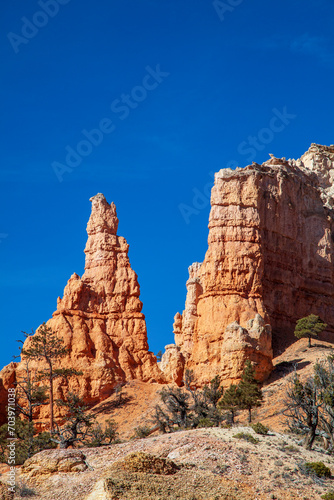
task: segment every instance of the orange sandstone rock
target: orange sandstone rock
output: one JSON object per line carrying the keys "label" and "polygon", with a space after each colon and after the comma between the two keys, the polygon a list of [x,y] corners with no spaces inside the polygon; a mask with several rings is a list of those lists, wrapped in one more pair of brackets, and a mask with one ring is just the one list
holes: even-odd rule
{"label": "orange sandstone rock", "polygon": [[334,210],[334,146],[329,147],[312,144],[309,150],[298,161],[275,158],[272,154],[270,160],[261,165],[254,164],[243,169],[224,169],[217,173],[211,195],[211,209],[209,223],[208,249],[203,264],[194,263],[189,269],[186,304],[184,312],[175,316],[174,328],[175,340],[186,360],[186,367],[194,370],[197,380],[203,384],[219,373],[227,380],[237,379],[240,375],[243,363],[248,357],[256,362],[257,379],[264,380],[272,370],[272,359],[270,325],[272,329],[273,347],[277,352],[295,341],[293,333],[297,319],[312,313],[317,314],[329,325],[323,339],[334,341]]}
{"label": "orange sandstone rock", "polygon": [[8,391],[8,389],[12,389],[16,386],[14,384],[16,379],[15,375],[15,371],[18,363],[12,362],[3,368],[0,372],[0,409],[1,407],[0,416],[0,425],[5,424],[3,423],[8,423],[8,418],[6,410],[8,403],[8,397],[14,393]]}
{"label": "orange sandstone rock", "polygon": [[174,382],[180,386],[183,380],[183,375],[185,363],[185,358],[181,352],[180,347],[174,344],[170,344],[165,346],[165,352],[162,356],[161,362],[158,365],[161,370],[164,374],[166,378],[170,382]]}
{"label": "orange sandstone rock", "polygon": [[[164,376],[158,368],[155,355],[148,351],[147,335],[145,317],[141,312],[142,304],[139,298],[140,292],[136,273],[131,268],[128,256],[128,245],[125,239],[117,235],[118,220],[114,203],[109,204],[101,193],[91,198],[92,210],[87,227],[88,239],[85,251],[86,257],[85,272],[81,278],[77,274],[73,274],[66,285],[63,298],[58,298],[57,309],[47,324],[63,340],[70,353],[56,366],[64,368],[74,368],[83,372],[83,376],[73,376],[68,379],[60,378],[55,379],[55,398],[63,399],[69,390],[75,391],[88,403],[96,403],[110,396],[116,384],[135,379],[156,382],[164,382]],[[47,405],[39,408],[40,418],[47,418],[49,410]],[[41,368],[44,363],[31,361],[30,366],[33,372]],[[22,376],[24,368],[21,363],[16,368],[16,377]],[[29,339],[25,343],[25,349],[29,344]]]}

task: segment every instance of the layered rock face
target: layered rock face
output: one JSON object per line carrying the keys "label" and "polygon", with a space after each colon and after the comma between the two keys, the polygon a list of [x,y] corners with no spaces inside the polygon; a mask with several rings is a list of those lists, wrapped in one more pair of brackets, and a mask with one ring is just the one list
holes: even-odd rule
{"label": "layered rock face", "polygon": [[[58,298],[57,309],[47,324],[64,342],[70,354],[61,360],[61,368],[73,368],[83,372],[83,376],[71,376],[67,382],[64,378],[55,379],[55,398],[63,399],[69,389],[74,391],[91,404],[109,397],[116,384],[135,379],[146,381],[164,382],[164,378],[157,365],[156,358],[148,349],[145,317],[141,312],[142,304],[139,298],[140,292],[136,274],[131,268],[128,256],[128,245],[125,239],[117,235],[118,220],[114,203],[109,204],[101,193],[91,198],[92,210],[87,227],[88,239],[85,251],[86,257],[85,272],[81,278],[77,274],[73,274],[66,285],[63,298]],[[23,377],[24,363],[12,366],[12,372],[16,372],[16,377]],[[30,366],[33,371],[41,368],[41,362],[31,362]],[[41,417],[47,416],[48,407],[41,407]],[[13,375],[8,374],[7,368],[5,381],[13,381]],[[28,348],[29,338],[23,347]]]}
{"label": "layered rock face", "polygon": [[232,381],[240,377],[246,350],[248,357],[257,363],[257,378],[262,381],[270,372],[272,355],[270,333],[272,327],[273,347],[277,352],[293,342],[295,324],[298,319],[311,313],[318,315],[329,325],[323,338],[334,341],[334,246],[333,217],[334,193],[334,146],[329,147],[312,144],[309,150],[298,161],[273,157],[262,165],[254,164],[245,168],[224,169],[217,173],[211,195],[211,209],[209,223],[208,249],[203,264],[196,263],[190,267],[185,312],[176,315],[174,324],[175,342],[186,359],[186,367],[193,369],[198,381],[202,383],[209,380],[217,373]]}

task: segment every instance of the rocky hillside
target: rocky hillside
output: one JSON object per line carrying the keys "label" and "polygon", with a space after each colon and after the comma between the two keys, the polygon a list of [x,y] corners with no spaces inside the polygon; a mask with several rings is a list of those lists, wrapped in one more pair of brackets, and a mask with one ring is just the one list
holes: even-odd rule
{"label": "rocky hillside", "polygon": [[[283,415],[284,401],[286,397],[286,391],[295,368],[303,381],[312,374],[314,363],[325,358],[329,355],[334,353],[334,347],[331,343],[315,340],[311,348],[307,347],[308,339],[300,339],[273,360],[273,370],[269,378],[263,385],[262,389],[264,397],[262,406],[253,410],[254,421],[259,421],[277,432],[285,432],[287,428],[286,421]],[[127,440],[134,437],[136,427],[148,426],[152,428],[150,421],[156,404],[161,404],[159,392],[165,385],[134,380],[129,382],[123,387],[121,405],[117,403],[118,397],[115,393],[107,399],[93,407],[91,411],[96,414],[98,422],[103,423],[111,416],[117,423],[121,439]],[[240,412],[238,416],[238,423],[247,424],[247,412]]]}
{"label": "rocky hillside", "polygon": [[[178,432],[171,434],[132,441],[101,448],[85,448],[78,450],[46,450],[32,457],[17,472],[18,492],[20,487],[30,490],[30,498],[42,498],[46,500],[135,500],[241,500],[320,500],[322,494],[334,486],[331,479],[320,480],[305,471],[305,462],[322,461],[334,471],[334,458],[316,450],[307,453],[300,445],[298,439],[274,432],[264,436],[256,435],[253,430],[246,427],[236,427],[232,429],[212,428]],[[239,433],[251,434],[255,442],[236,437]],[[4,482],[9,474],[5,472],[0,479]]]}
{"label": "rocky hillside", "polygon": [[[307,347],[307,339],[300,339],[279,356],[273,359],[273,372],[263,388],[264,396],[264,405],[253,412],[254,420],[264,423],[272,429],[267,436],[258,435],[246,425],[246,413],[240,412],[236,426],[231,429],[214,428],[200,429],[161,435],[156,431],[147,439],[133,439],[135,427],[148,425],[156,404],[160,402],[159,392],[165,385],[134,380],[127,383],[123,389],[121,404],[117,404],[116,394],[91,408],[100,423],[111,417],[117,422],[122,443],[100,448],[85,448],[73,450],[53,450],[41,452],[17,469],[17,499],[20,489],[30,492],[30,498],[49,500],[103,500],[108,499],[195,500],[319,500],[324,493],[334,488],[334,481],[330,479],[320,480],[305,472],[305,462],[321,461],[334,472],[334,458],[316,444],[313,451],[304,451],[299,437],[287,434],[285,420],[282,413],[286,390],[293,368],[297,370],[302,379],[311,374],[314,362],[333,353],[334,348],[331,343],[315,340],[311,349]],[[241,432],[249,434],[260,441],[254,443],[233,437]],[[2,466],[0,479],[4,484],[8,476],[8,468]],[[133,452],[142,454],[132,456]]]}

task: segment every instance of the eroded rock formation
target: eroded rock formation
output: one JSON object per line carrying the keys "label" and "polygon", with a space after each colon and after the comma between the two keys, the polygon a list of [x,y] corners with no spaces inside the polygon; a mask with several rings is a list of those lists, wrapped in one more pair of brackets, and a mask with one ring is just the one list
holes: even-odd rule
{"label": "eroded rock formation", "polygon": [[270,159],[261,165],[255,164],[234,170],[224,168],[216,174],[211,196],[211,209],[209,223],[208,249],[202,264],[195,263],[189,269],[186,305],[182,317],[178,312],[174,324],[175,342],[186,359],[186,367],[193,369],[198,380],[204,382],[219,373],[232,380],[239,377],[243,359],[247,357],[257,362],[257,376],[261,381],[270,373],[272,355],[269,329],[272,328],[273,346],[277,352],[294,341],[293,331],[297,320],[311,312],[318,315],[329,325],[323,338],[334,341],[334,231],[334,186],[334,146],[329,147],[312,144],[309,150],[298,161],[275,158],[272,154]]}
{"label": "eroded rock formation", "polygon": [[25,479],[37,478],[38,476],[42,476],[43,478],[48,477],[53,474],[62,473],[84,472],[88,467],[86,461],[86,457],[83,452],[76,450],[66,450],[62,449],[60,450],[44,450],[34,455],[25,461],[21,471]]}
{"label": "eroded rock formation", "polygon": [[[77,274],[73,274],[66,285],[63,298],[58,298],[56,311],[47,324],[61,338],[68,349],[69,355],[61,360],[61,368],[73,368],[83,372],[83,376],[71,376],[68,381],[62,378],[55,379],[55,398],[63,399],[69,390],[75,391],[89,403],[95,403],[109,397],[116,384],[135,379],[146,381],[164,382],[164,378],[157,365],[156,358],[148,349],[145,317],[141,312],[142,304],[139,298],[140,292],[136,274],[130,266],[128,255],[128,245],[125,239],[117,235],[118,220],[114,203],[109,204],[101,193],[91,198],[92,210],[87,227],[88,239],[85,251],[86,256],[85,271],[81,279]],[[23,375],[24,363],[12,364],[2,371],[4,390],[15,378]],[[41,367],[41,362],[30,361],[30,367],[33,372]],[[49,411],[46,405],[40,408],[40,417],[46,417]],[[30,344],[27,339],[25,349]]]}
{"label": "eroded rock formation", "polygon": [[170,344],[165,346],[165,352],[162,357],[161,361],[158,365],[161,370],[164,374],[166,378],[169,382],[174,382],[178,385],[182,385],[185,363],[185,358],[180,349],[180,347],[174,344]]}

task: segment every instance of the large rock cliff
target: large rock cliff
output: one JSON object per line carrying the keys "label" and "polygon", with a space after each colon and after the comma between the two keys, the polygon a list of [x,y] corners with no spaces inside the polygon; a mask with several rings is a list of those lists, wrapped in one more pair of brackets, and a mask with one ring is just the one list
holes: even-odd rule
{"label": "large rock cliff", "polygon": [[[82,396],[87,403],[95,403],[109,397],[115,385],[134,379],[156,382],[164,382],[164,377],[157,365],[156,357],[148,349],[145,317],[141,312],[142,304],[139,298],[140,292],[136,274],[130,266],[128,255],[128,245],[125,239],[117,235],[118,220],[114,203],[109,204],[101,193],[91,198],[92,210],[87,227],[88,239],[85,251],[86,256],[85,271],[81,279],[77,274],[73,274],[66,285],[63,298],[58,298],[57,309],[47,324],[64,342],[69,354],[59,362],[62,368],[73,368],[83,372],[83,376],[71,376],[68,381],[62,378],[55,379],[55,398],[63,399],[69,389]],[[17,378],[23,378],[25,365],[21,362],[11,364],[1,372],[2,384],[2,391]],[[43,367],[43,363],[30,361],[30,367],[33,372]],[[46,417],[49,410],[46,405],[40,408],[40,417]],[[28,348],[29,338],[23,347]]]}
{"label": "large rock cliff", "polygon": [[[296,320],[311,313],[319,315],[329,326],[323,338],[334,341],[334,231],[334,146],[329,147],[312,144],[309,150],[298,160],[277,159],[273,156],[262,165],[256,164],[234,170],[224,168],[216,174],[211,196],[211,210],[209,220],[208,249],[202,264],[196,263],[190,266],[185,309],[182,315],[176,313],[174,326],[175,342],[185,360],[185,367],[193,369],[198,381],[202,383],[219,373],[231,381],[239,379],[246,356],[256,363],[258,380],[263,380],[269,375],[271,368],[271,329],[274,349],[277,353],[295,340],[293,334]],[[168,378],[173,367],[165,368],[164,358],[161,365]]]}

